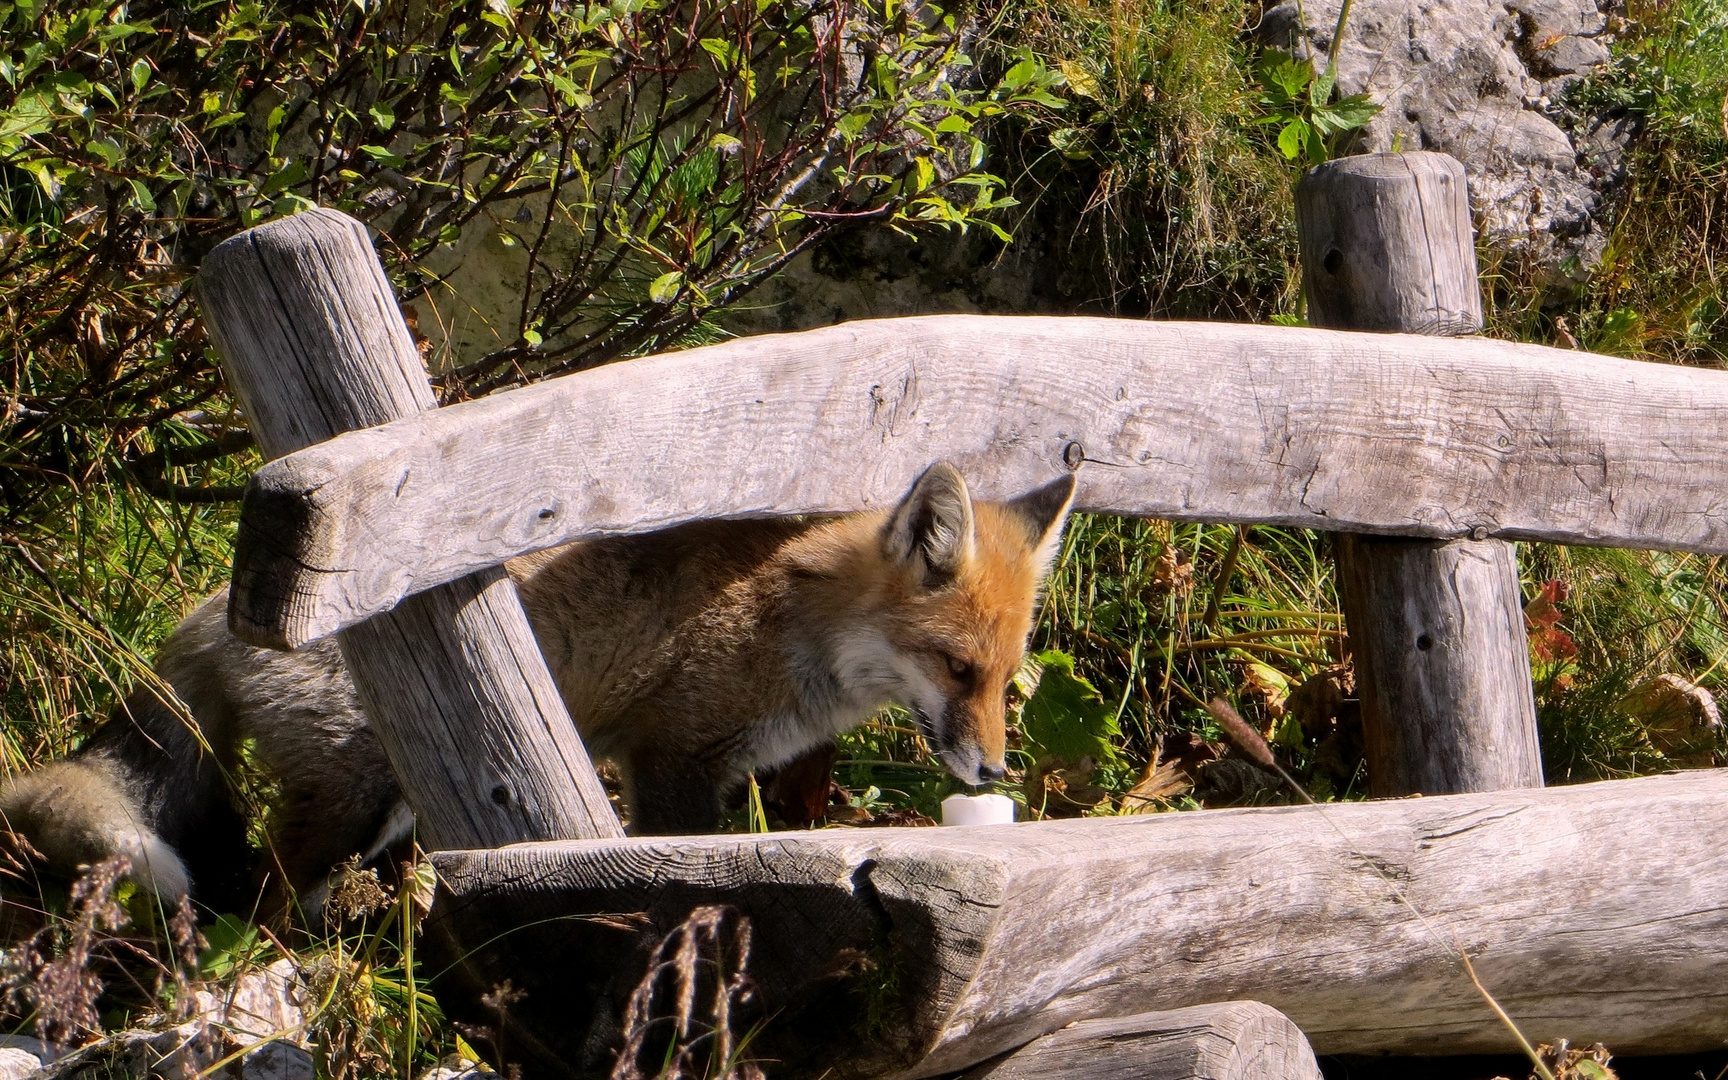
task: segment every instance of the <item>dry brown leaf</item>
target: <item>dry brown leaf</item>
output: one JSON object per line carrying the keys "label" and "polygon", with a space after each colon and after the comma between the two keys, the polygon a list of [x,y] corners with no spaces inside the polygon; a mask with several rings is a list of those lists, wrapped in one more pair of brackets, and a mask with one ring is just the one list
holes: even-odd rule
{"label": "dry brown leaf", "polygon": [[1355,697],[1355,683],[1352,663],[1347,662],[1323,669],[1294,689],[1285,703],[1285,709],[1301,726],[1305,736],[1314,739],[1322,739],[1334,730],[1344,702]]}
{"label": "dry brown leaf", "polygon": [[1652,745],[1669,757],[1686,764],[1711,765],[1721,725],[1719,710],[1710,691],[1670,672],[1657,676],[1637,686],[1620,700],[1619,707],[1643,726]]}

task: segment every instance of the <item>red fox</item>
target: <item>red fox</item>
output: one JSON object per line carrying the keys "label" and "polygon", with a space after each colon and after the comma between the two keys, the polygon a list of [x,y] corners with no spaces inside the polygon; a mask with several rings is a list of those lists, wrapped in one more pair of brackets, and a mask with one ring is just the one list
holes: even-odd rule
{"label": "red fox", "polygon": [[[729,796],[752,771],[771,769],[855,726],[888,702],[902,704],[952,775],[971,785],[1004,778],[1004,695],[1026,648],[1041,580],[1054,558],[1075,484],[1067,475],[1011,502],[973,502],[957,469],[940,462],[923,473],[893,510],[828,518],[700,522],[645,535],[576,543],[515,559],[508,565],[549,668],[591,753],[618,766],[634,833],[689,833],[713,829]],[[406,835],[412,823],[333,642],[325,640],[290,654],[249,647],[228,634],[225,591],[202,604],[167,639],[156,668],[197,719],[197,734],[150,692],[135,693],[77,754],[16,779],[0,795],[5,825],[31,839],[58,873],[117,854],[130,860],[136,881],[169,898],[191,891],[214,907],[243,897],[248,877],[246,826],[224,777],[246,756],[274,788],[267,818],[274,863],[296,894],[315,897],[332,866],[355,854],[372,857]]]}

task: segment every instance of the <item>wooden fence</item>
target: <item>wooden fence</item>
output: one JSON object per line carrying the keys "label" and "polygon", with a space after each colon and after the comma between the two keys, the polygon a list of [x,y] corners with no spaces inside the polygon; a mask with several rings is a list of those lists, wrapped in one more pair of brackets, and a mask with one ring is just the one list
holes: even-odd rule
{"label": "wooden fence", "polygon": [[[794,1074],[925,1076],[962,1068],[1075,1021],[1252,996],[1283,1008],[1323,1050],[1443,1053],[1506,1049],[1509,1038],[1454,963],[1458,946],[1535,1032],[1661,1053],[1711,1048],[1728,1040],[1728,992],[1708,988],[1728,949],[1719,835],[1728,821],[1722,774],[1323,808],[1215,812],[921,834],[866,832],[625,840],[499,565],[509,557],[573,539],[649,531],[696,518],[837,512],[884,505],[932,459],[955,460],[982,497],[1008,496],[1077,469],[1079,508],[1134,516],[1311,527],[1348,534],[1339,571],[1362,680],[1371,764],[1381,793],[1531,789],[1541,781],[1512,539],[1728,552],[1727,374],[1477,339],[1215,324],[960,315],[869,321],[631,361],[440,410],[361,226],[320,210],[252,230],[211,253],[198,284],[207,322],[268,463],[253,480],[243,510],[229,613],[240,638],[284,649],[334,633],[430,847],[443,878],[430,938],[445,964],[438,991],[452,1013],[505,1031],[511,1053],[545,1075],[601,1073],[651,939],[703,902],[733,903],[756,922],[756,978],[775,1021],[763,1043]],[[1312,316],[1333,327],[1459,333],[1481,320],[1461,167],[1435,154],[1345,159],[1310,176],[1298,198]],[[501,1019],[480,1000],[507,978],[528,995]],[[578,841],[492,850],[520,840]]]}

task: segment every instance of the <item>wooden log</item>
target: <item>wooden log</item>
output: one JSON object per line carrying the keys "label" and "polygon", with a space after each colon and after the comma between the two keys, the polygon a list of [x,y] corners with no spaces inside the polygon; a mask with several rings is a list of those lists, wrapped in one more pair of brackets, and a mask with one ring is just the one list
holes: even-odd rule
{"label": "wooden log", "polygon": [[342,436],[267,465],[255,478],[242,518],[232,606],[237,634],[259,645],[297,645],[389,608],[410,593],[539,548],[581,537],[647,531],[694,518],[836,512],[889,504],[931,460],[956,460],[983,498],[1024,493],[1064,465],[1083,461],[1077,504],[1086,509],[1174,519],[1257,523],[1432,537],[1482,535],[1728,553],[1728,464],[1717,433],[1728,428],[1728,373],[1507,343],[1235,325],[1072,318],[940,316],[859,322],[805,333],[759,337],[609,366]]}
{"label": "wooden log", "polygon": [[752,1049],[779,1062],[776,1077],[926,1077],[963,1069],[1073,1022],[1235,999],[1258,999],[1290,1016],[1320,1053],[1453,1054],[1515,1052],[1515,1043],[1463,974],[1457,950],[1467,948],[1484,983],[1533,1040],[1602,1041],[1621,1054],[1687,1053],[1720,1047],[1728,1037],[1728,984],[1718,976],[1728,945],[1727,770],[1571,786],[1311,807],[1211,811],[952,829],[874,829],[533,845],[435,856],[441,886],[427,930],[440,1001],[457,1020],[497,1024],[478,999],[506,979],[524,994],[504,1029],[534,1076],[586,1076],[605,1072],[623,1005],[642,972],[647,946],[699,904],[733,904],[753,921],[752,973],[767,1023]]}
{"label": "wooden log", "polygon": [[1264,1003],[1240,1000],[1113,1019],[1084,1020],[1042,1037],[1001,1059],[968,1072],[963,1080],[1250,1080],[1321,1080],[1322,1075],[1306,1038],[1289,1018]]}
{"label": "wooden log", "polygon": [[[511,581],[499,567],[456,578],[340,635],[340,646],[360,697],[417,821],[421,841],[431,847],[488,846],[530,839],[622,836],[622,829],[545,666]],[[317,210],[262,226],[224,242],[206,257],[196,285],[203,316],[259,445],[266,456],[277,457],[345,431],[436,408],[422,363],[361,223],[337,212]],[[245,564],[253,532],[241,531],[235,562]]]}
{"label": "wooden log", "polygon": [[[1449,541],[1349,536],[1335,546],[1341,595],[1361,699],[1370,793],[1377,796],[1493,790],[1541,785],[1543,778],[1515,549],[1512,542],[1484,537]],[[1316,326],[1453,336],[1472,334],[1481,327],[1481,303],[1464,167],[1448,155],[1420,151],[1336,159],[1311,171],[1297,187],[1297,214],[1310,319]]]}

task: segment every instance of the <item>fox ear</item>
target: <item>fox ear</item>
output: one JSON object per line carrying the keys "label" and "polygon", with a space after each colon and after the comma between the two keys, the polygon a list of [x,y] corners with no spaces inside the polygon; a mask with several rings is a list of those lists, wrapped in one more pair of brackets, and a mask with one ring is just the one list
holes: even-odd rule
{"label": "fox ear", "polygon": [[1034,544],[1034,557],[1041,573],[1047,570],[1057,554],[1064,524],[1073,499],[1076,483],[1074,474],[1067,474],[1005,504],[1013,512],[1023,521]]}
{"label": "fox ear", "polygon": [[889,518],[883,537],[884,554],[893,561],[910,565],[925,586],[935,588],[947,583],[972,559],[975,545],[973,507],[967,487],[959,471],[944,461],[931,465],[913,484]]}

